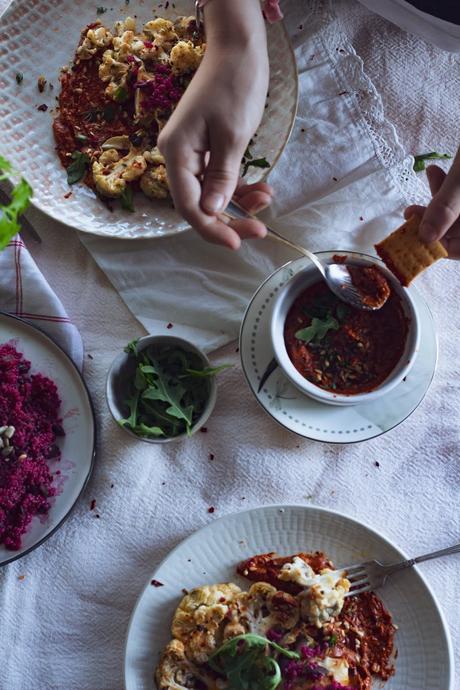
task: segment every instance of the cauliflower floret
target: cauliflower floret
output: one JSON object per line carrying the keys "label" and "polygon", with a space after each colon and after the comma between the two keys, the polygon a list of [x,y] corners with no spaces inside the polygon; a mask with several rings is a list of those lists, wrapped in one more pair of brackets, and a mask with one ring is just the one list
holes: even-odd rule
{"label": "cauliflower floret", "polygon": [[158,165],[152,168],[148,168],[146,172],[142,176],[140,182],[140,188],[147,197],[158,199],[166,199],[169,195],[169,190],[167,178],[166,169],[164,165]]}
{"label": "cauliflower floret", "polygon": [[120,197],[126,188],[127,182],[130,182],[141,177],[147,168],[147,164],[144,158],[136,149],[132,149],[126,156],[120,158],[119,152],[115,149],[110,149],[103,152],[97,161],[93,161],[92,171],[95,184],[98,191],[102,196],[113,198]]}
{"label": "cauliflower floret", "polygon": [[154,147],[151,151],[144,151],[144,157],[147,162],[153,165],[164,165],[165,161],[164,157],[159,150],[158,147]]}
{"label": "cauliflower floret", "polygon": [[199,664],[206,663],[210,655],[219,645],[221,641],[221,631],[222,625],[229,611],[229,607],[234,598],[242,590],[234,584],[220,584],[200,587],[193,590],[183,598],[174,616],[171,629],[173,636],[183,643],[186,655],[191,660]]}
{"label": "cauliflower floret", "polygon": [[160,662],[155,672],[155,679],[159,690],[188,690],[191,688],[215,688],[214,682],[199,670],[186,658],[184,645],[178,640],[172,640],[165,649],[161,657]]}
{"label": "cauliflower floret", "polygon": [[248,592],[243,592],[236,597],[235,604],[232,608],[230,622],[226,626],[224,632],[224,638],[232,637],[238,634],[248,633],[248,632],[266,636],[268,629],[279,628],[290,629],[298,623],[300,614],[298,600],[290,594],[280,591],[271,585],[263,582],[257,582],[251,586]]}
{"label": "cauliflower floret", "polygon": [[138,37],[137,37],[133,31],[125,31],[122,35],[113,39],[114,53],[115,58],[120,61],[126,61],[128,55],[139,55],[145,49],[144,42]]}
{"label": "cauliflower floret", "polygon": [[121,20],[116,22],[114,26],[114,34],[117,36],[121,36],[125,31],[129,31],[136,32],[136,21],[133,17],[127,17],[125,20]]}
{"label": "cauliflower floret", "polygon": [[172,22],[168,20],[160,18],[157,18],[146,23],[143,30],[148,36],[152,36],[156,45],[161,48],[176,41],[178,37],[174,30],[174,26]]}
{"label": "cauliflower floret", "polygon": [[98,71],[100,79],[104,82],[114,81],[118,86],[125,83],[127,74],[129,69],[127,64],[119,61],[114,58],[114,51],[110,50],[106,50],[103,55],[102,60]]}
{"label": "cauliflower floret", "polygon": [[186,41],[180,40],[171,50],[169,59],[173,70],[176,74],[181,74],[196,70],[200,64],[204,54],[205,46],[199,46],[195,47],[191,41]]}
{"label": "cauliflower floret", "polygon": [[87,30],[86,35],[81,45],[77,50],[77,55],[80,59],[85,60],[90,59],[96,52],[102,48],[108,47],[111,44],[113,37],[112,35],[105,27],[102,26]]}
{"label": "cauliflower floret", "polygon": [[184,16],[177,19],[174,24],[174,29],[177,35],[181,38],[191,38],[196,31],[196,22],[194,17],[190,16],[186,17]]}

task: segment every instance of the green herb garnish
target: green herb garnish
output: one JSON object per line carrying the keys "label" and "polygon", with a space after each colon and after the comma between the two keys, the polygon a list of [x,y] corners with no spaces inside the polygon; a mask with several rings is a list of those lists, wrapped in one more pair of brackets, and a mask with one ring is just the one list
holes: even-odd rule
{"label": "green herb garnish", "polygon": [[134,207],[133,192],[132,187],[126,186],[121,195],[120,198],[121,207],[125,210],[132,212],[136,209]]}
{"label": "green herb garnish", "polygon": [[178,346],[173,347],[163,344],[150,346],[138,352],[137,341],[132,341],[125,348],[135,366],[126,404],[128,414],[126,418],[119,420],[119,425],[127,427],[139,436],[150,437],[160,436],[172,437],[185,433],[190,434],[193,426],[202,414],[210,395],[210,379],[225,367],[205,368],[199,356]]}
{"label": "green herb garnish", "polygon": [[96,11],[97,15],[101,15],[107,12],[107,8],[105,8],[101,6],[100,6],[96,8]]}
{"label": "green herb garnish", "polygon": [[90,162],[90,158],[87,154],[80,151],[74,151],[71,156],[73,162],[68,166],[67,171],[67,180],[69,185],[73,185],[83,179],[86,174]]}
{"label": "green herb garnish", "polygon": [[23,82],[24,76],[22,72],[17,72],[15,77],[17,84],[21,84]]}
{"label": "green herb garnish", "polygon": [[452,157],[450,154],[433,152],[429,152],[427,153],[414,156],[414,160],[413,169],[416,173],[425,170],[426,166],[425,161],[429,160],[446,159],[451,159]]}
{"label": "green herb garnish", "polygon": [[336,634],[332,634],[328,641],[328,642],[329,647],[332,647],[336,645],[337,641],[337,636]]}
{"label": "green herb garnish", "polygon": [[212,669],[225,677],[227,681],[226,690],[276,690],[282,680],[280,667],[277,661],[268,654],[272,650],[287,658],[299,660],[300,656],[297,652],[288,650],[260,635],[249,633],[240,635],[228,640],[215,652],[209,657],[209,664]]}
{"label": "green herb garnish", "polygon": [[323,319],[313,318],[309,326],[300,330],[295,333],[296,338],[305,342],[308,343],[313,341],[318,342],[322,340],[330,330],[339,330],[339,323],[330,313]]}
{"label": "green herb garnish", "polygon": [[114,101],[118,103],[123,103],[127,101],[129,96],[129,94],[126,88],[122,86],[119,86],[115,91],[115,92],[113,96]]}
{"label": "green herb garnish", "polygon": [[[21,176],[19,181],[13,188],[10,195],[10,202],[6,205],[0,205],[0,250],[6,246],[14,235],[18,233],[21,229],[18,223],[18,217],[28,208],[33,191],[28,182]],[[8,161],[0,155],[0,182],[10,178],[8,177],[17,175]]]}
{"label": "green herb garnish", "polygon": [[264,156],[263,158],[247,160],[244,164],[242,175],[243,178],[247,173],[250,167],[267,168],[271,167],[269,163]]}

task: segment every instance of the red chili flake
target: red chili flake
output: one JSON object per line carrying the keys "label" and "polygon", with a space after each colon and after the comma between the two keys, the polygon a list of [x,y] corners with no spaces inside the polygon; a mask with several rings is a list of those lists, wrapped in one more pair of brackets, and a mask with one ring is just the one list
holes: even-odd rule
{"label": "red chili flake", "polygon": [[19,575],[17,579],[20,581],[24,580],[25,579],[25,575]]}
{"label": "red chili flake", "polygon": [[182,592],[184,595],[188,595],[189,591],[185,588],[182,588]]}
{"label": "red chili flake", "polygon": [[403,383],[404,382],[407,380],[407,376],[406,375],[403,379]]}
{"label": "red chili flake", "polygon": [[221,603],[225,603],[226,601],[225,597],[221,597],[220,599],[219,597],[219,602]]}
{"label": "red chili flake", "polygon": [[208,513],[212,513],[211,514],[215,512],[215,508],[212,506],[208,508]]}
{"label": "red chili flake", "polygon": [[361,215],[359,218],[360,221],[364,221],[364,219]]}
{"label": "red chili flake", "polygon": [[164,9],[168,9],[169,5],[169,0],[168,0],[165,2]]}
{"label": "red chili flake", "polygon": [[99,516],[101,515],[97,514],[94,516],[99,519],[101,517]]}
{"label": "red chili flake", "polygon": [[375,465],[376,467],[380,467],[380,463],[377,461],[375,461]]}
{"label": "red chili flake", "polygon": [[338,181],[338,178],[334,177],[333,178],[332,177],[333,181]]}
{"label": "red chili flake", "polygon": [[201,427],[200,430],[201,433],[207,433],[208,430],[207,427]]}
{"label": "red chili flake", "polygon": [[303,24],[300,24],[298,28],[300,29],[298,30],[302,30],[303,28]]}
{"label": "red chili flake", "polygon": [[61,474],[61,470],[57,470],[55,473],[56,475],[60,475]]}
{"label": "red chili flake", "polygon": [[306,129],[305,131],[305,128],[301,128],[301,132],[304,133],[305,133]]}
{"label": "red chili flake", "polygon": [[152,579],[151,581],[151,585],[155,587],[161,587],[165,585],[161,582],[155,579]]}
{"label": "red chili flake", "polygon": [[235,350],[236,354],[237,353],[239,352],[239,348],[238,346]]}
{"label": "red chili flake", "polygon": [[110,486],[111,490],[112,489],[114,488],[114,484],[112,483]]}
{"label": "red chili flake", "polygon": [[37,105],[37,110],[42,112],[46,112],[48,110],[48,106],[46,104],[42,104],[38,106]]}
{"label": "red chili flake", "polygon": [[70,191],[65,194],[64,193],[64,198],[66,199],[70,198],[70,195],[71,197],[73,193],[74,192]]}
{"label": "red chili flake", "polygon": [[95,358],[89,353],[88,352],[87,357],[91,360],[92,360]]}
{"label": "red chili flake", "polygon": [[154,45],[153,42],[149,41],[144,41],[144,46],[148,49],[152,49]]}
{"label": "red chili flake", "polygon": [[173,328],[173,324],[172,323],[168,323],[166,327],[168,329],[169,329]]}
{"label": "red chili flake", "polygon": [[209,459],[210,461],[214,460],[215,455],[212,453],[209,454]]}
{"label": "red chili flake", "polygon": [[347,91],[342,91],[344,92],[341,92],[337,95],[341,96],[343,95],[347,95],[350,93]]}
{"label": "red chili flake", "polygon": [[92,500],[90,504],[90,510],[94,510],[94,509],[96,505],[96,499],[92,499]]}

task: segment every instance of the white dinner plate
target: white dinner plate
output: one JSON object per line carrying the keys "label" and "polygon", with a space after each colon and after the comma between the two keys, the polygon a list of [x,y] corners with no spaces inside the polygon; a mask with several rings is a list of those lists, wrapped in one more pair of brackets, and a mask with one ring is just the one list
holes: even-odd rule
{"label": "white dinner plate", "polygon": [[[45,213],[70,227],[98,235],[128,239],[151,238],[173,234],[189,229],[188,224],[176,214],[170,201],[153,201],[140,194],[135,195],[135,213],[121,210],[117,205],[112,213],[90,189],[81,184],[72,186],[72,195],[66,199],[69,188],[65,173],[56,154],[52,128],[52,119],[57,104],[55,98],[59,93],[59,70],[72,60],[83,28],[89,23],[99,19],[110,28],[117,19],[136,14],[138,29],[155,14],[170,17],[194,14],[193,0],[175,0],[166,10],[164,4],[120,0],[99,3],[94,0],[14,0],[0,20],[0,117],[2,124],[2,136],[0,140],[0,153],[27,177],[34,190],[33,204]],[[251,150],[255,158],[265,157],[272,167],[284,149],[293,126],[297,107],[298,90],[295,58],[285,28],[279,23],[267,27],[270,64],[269,96],[263,119]],[[268,170],[251,167],[246,179],[251,183],[264,179]],[[38,92],[37,79],[41,75],[54,85],[53,91],[47,85],[43,93]],[[16,73],[23,73],[23,83],[16,83]],[[48,106],[47,113],[36,110],[42,103]],[[107,11],[98,16],[96,12],[98,4]]]}
{"label": "white dinner plate", "polygon": [[0,345],[10,341],[31,363],[30,374],[40,373],[52,379],[56,384],[61,401],[60,415],[62,416],[65,436],[58,438],[56,442],[61,450],[61,460],[48,463],[52,472],[59,470],[60,474],[56,476],[54,484],[58,489],[58,494],[50,499],[51,507],[47,515],[34,518],[22,539],[22,548],[17,551],[7,550],[0,544],[0,567],[21,557],[41,544],[59,528],[70,512],[84,488],[92,471],[95,452],[95,420],[90,396],[81,376],[71,359],[44,333],[18,318],[0,312]]}
{"label": "white dinner plate", "polygon": [[[413,367],[401,383],[385,395],[373,402],[341,407],[318,402],[304,394],[292,384],[278,366],[267,378],[274,356],[270,334],[270,321],[274,302],[280,290],[291,277],[308,264],[309,259],[301,258],[290,262],[274,271],[254,294],[248,306],[242,323],[240,335],[240,355],[243,371],[250,387],[258,402],[273,419],[286,428],[306,438],[322,442],[348,444],[372,439],[396,427],[414,412],[423,399],[431,383],[437,365],[438,345],[433,319],[427,304],[414,286],[408,287],[418,313],[421,333],[420,344]],[[318,257],[330,258],[338,252],[318,252]],[[347,256],[359,258],[362,254],[347,251]]]}
{"label": "white dinner plate", "polygon": [[[323,550],[338,566],[375,558],[386,562],[407,558],[396,546],[369,527],[345,515],[313,506],[268,506],[222,517],[194,533],[175,548],[152,574],[133,612],[129,626],[125,652],[125,690],[151,690],[155,687],[153,675],[161,651],[170,639],[170,627],[174,611],[183,595],[182,590],[206,584],[232,581],[248,589],[249,583],[235,574],[237,563],[255,554],[275,551],[284,556],[303,551]],[[395,676],[383,686],[384,690],[453,690],[453,658],[451,642],[444,618],[436,599],[417,569],[413,568],[393,576],[379,594],[399,628],[395,638],[398,651]],[[155,587],[150,584],[151,578],[163,582],[163,587]]]}

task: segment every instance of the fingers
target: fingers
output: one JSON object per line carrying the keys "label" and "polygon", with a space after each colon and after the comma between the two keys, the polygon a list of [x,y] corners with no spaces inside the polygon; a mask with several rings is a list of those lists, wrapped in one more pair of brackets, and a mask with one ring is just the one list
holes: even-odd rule
{"label": "fingers", "polygon": [[426,242],[431,242],[439,239],[443,237],[449,229],[460,216],[460,151],[456,157],[446,177],[442,179],[442,171],[435,166],[430,166],[427,170],[431,187],[436,190],[432,200],[428,206],[422,220],[420,228],[420,238]]}
{"label": "fingers", "polygon": [[446,177],[446,173],[442,169],[435,165],[431,165],[427,167],[426,172],[432,196],[434,196],[440,189]]}
{"label": "fingers", "polygon": [[426,210],[426,206],[416,205],[411,205],[404,210],[404,218],[407,220],[411,218],[411,217],[415,215],[419,217],[419,218],[423,217],[424,214]]}
{"label": "fingers", "polygon": [[245,146],[236,141],[230,136],[215,135],[211,134],[210,149],[211,149],[209,161],[204,174],[203,187],[201,198],[201,207],[207,214],[216,214],[224,210],[234,193],[237,186],[241,161]]}

